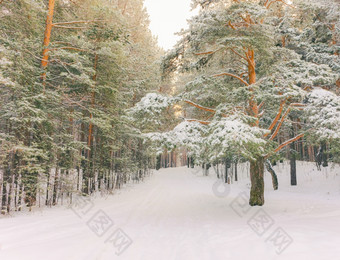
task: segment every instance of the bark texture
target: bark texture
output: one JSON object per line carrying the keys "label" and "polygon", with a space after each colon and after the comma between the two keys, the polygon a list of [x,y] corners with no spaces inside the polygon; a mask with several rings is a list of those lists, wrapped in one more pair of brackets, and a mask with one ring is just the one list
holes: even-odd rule
{"label": "bark texture", "polygon": [[264,158],[260,157],[255,160],[250,162],[250,169],[251,187],[249,205],[254,206],[262,206],[264,203]]}
{"label": "bark texture", "polygon": [[278,190],[278,179],[276,174],[269,160],[266,160],[265,164],[267,171],[271,174],[272,178],[273,189],[276,190]]}

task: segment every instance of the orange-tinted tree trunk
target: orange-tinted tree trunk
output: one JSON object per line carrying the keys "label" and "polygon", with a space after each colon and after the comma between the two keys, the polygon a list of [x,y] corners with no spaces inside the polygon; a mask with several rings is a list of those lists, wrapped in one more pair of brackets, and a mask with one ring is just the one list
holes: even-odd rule
{"label": "orange-tinted tree trunk", "polygon": [[55,3],[55,0],[49,0],[48,9],[48,13],[46,21],[46,26],[44,35],[43,50],[43,55],[41,63],[41,65],[44,70],[43,75],[42,73],[42,78],[44,86],[45,86],[46,82],[46,71],[45,71],[48,65],[49,55],[49,48],[50,40],[53,24],[53,19]]}
{"label": "orange-tinted tree trunk", "polygon": [[[249,204],[252,206],[262,206],[264,203],[264,157],[257,157],[256,160],[250,162],[250,167],[251,187]],[[256,67],[255,59],[255,55],[254,50],[249,49],[247,53],[248,63],[248,73],[250,89],[252,91],[251,85],[256,83],[256,76],[255,65]],[[249,101],[249,110],[252,116],[256,118],[256,122],[254,127],[259,127],[259,108],[256,100],[254,95],[252,95]]]}

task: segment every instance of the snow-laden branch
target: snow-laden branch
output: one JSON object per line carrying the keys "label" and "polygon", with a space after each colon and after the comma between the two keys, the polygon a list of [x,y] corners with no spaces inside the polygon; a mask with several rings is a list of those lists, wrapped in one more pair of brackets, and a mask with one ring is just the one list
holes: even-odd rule
{"label": "snow-laden branch", "polygon": [[277,135],[285,119],[290,112],[291,109],[290,106],[282,117],[279,123],[274,132],[270,138],[270,140],[273,140]]}
{"label": "snow-laden branch", "polygon": [[197,122],[204,125],[208,125],[212,122],[208,121],[204,121],[195,119],[185,119],[185,121],[190,122]]}
{"label": "snow-laden branch", "polygon": [[247,58],[243,56],[232,48],[227,48],[229,49],[235,54],[241,58],[247,61],[248,63],[248,59]]}
{"label": "snow-laden branch", "polygon": [[312,134],[315,134],[318,138],[335,139],[340,139],[340,97],[333,93],[329,91],[325,90],[321,88],[316,88],[306,96],[305,100],[306,104],[304,110],[307,115],[307,122],[313,125],[313,129]]}
{"label": "snow-laden branch", "polygon": [[215,77],[228,76],[233,77],[237,79],[243,83],[244,85],[249,86],[249,84],[244,80],[238,76],[230,73],[220,73],[222,74],[217,74],[212,76]]}
{"label": "snow-laden branch", "polygon": [[104,22],[107,20],[90,20],[88,21],[75,21],[63,22],[53,23],[52,26],[63,25],[78,24],[82,24],[80,23],[84,24],[98,22]]}
{"label": "snow-laden branch", "polygon": [[[281,100],[280,107],[280,108],[276,116],[268,129],[269,130],[271,131],[275,126],[280,118],[284,107],[285,101],[286,100],[282,101]],[[263,136],[266,137],[268,136],[270,132],[266,134]]]}
{"label": "snow-laden branch", "polygon": [[76,47],[64,46],[66,47],[61,47],[48,49],[48,51],[51,51],[64,49],[73,50],[83,52],[89,52],[89,50],[77,48]]}
{"label": "snow-laden branch", "polygon": [[68,29],[87,29],[87,27],[77,27],[73,26],[75,27],[68,26],[56,25],[53,27],[57,28]]}
{"label": "snow-laden branch", "polygon": [[210,112],[215,113],[216,113],[216,110],[202,106],[197,104],[193,102],[188,100],[184,100],[184,102],[199,109]]}
{"label": "snow-laden branch", "polygon": [[265,6],[268,10],[272,4],[278,2],[280,2],[287,6],[288,6],[295,9],[296,7],[282,0],[276,0],[272,1],[266,1]]}
{"label": "snow-laden branch", "polygon": [[276,153],[278,152],[285,147],[290,144],[302,138],[302,136],[303,138],[305,134],[299,134],[299,135],[293,138],[288,140],[283,143],[277,148],[273,151]]}
{"label": "snow-laden branch", "polygon": [[195,53],[196,56],[206,55],[210,55],[215,53],[225,48],[220,48],[214,51],[203,52],[199,53]]}

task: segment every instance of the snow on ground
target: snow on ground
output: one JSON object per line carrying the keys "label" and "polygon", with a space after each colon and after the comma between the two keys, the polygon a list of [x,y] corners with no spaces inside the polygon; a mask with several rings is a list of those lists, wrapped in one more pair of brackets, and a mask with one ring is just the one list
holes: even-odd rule
{"label": "snow on ground", "polygon": [[199,169],[176,168],[160,170],[143,183],[128,186],[114,196],[94,199],[93,202],[84,201],[71,209],[60,207],[22,214],[0,219],[0,260],[44,260],[100,260],[104,259],[155,260],[198,260],[279,259],[301,260],[340,259],[340,168],[323,168],[321,172],[317,171],[315,165],[310,163],[298,163],[298,187],[289,186],[289,165],[283,164],[275,167],[279,177],[279,191],[273,191],[269,174],[265,178],[266,182],[265,203],[263,207],[248,207],[245,201],[249,192],[249,181],[247,177],[247,165],[240,165],[239,169],[240,181],[227,187],[218,185],[213,169],[210,170],[210,176],[204,177]]}

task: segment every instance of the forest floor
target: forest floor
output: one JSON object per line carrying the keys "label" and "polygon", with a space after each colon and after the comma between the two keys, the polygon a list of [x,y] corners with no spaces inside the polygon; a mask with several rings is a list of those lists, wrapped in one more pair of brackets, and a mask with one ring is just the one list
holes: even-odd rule
{"label": "forest floor", "polygon": [[279,179],[279,191],[272,190],[270,174],[265,173],[265,205],[261,207],[248,207],[247,202],[249,191],[248,165],[244,164],[239,166],[239,181],[228,186],[218,185],[213,168],[208,177],[203,177],[200,169],[176,168],[164,169],[157,171],[142,183],[129,185],[114,195],[90,200],[77,199],[73,208],[59,207],[26,213],[20,213],[0,219],[0,260],[7,260],[93,260],[97,259],[162,260],[199,260],[278,259],[301,260],[340,259],[340,168],[322,168],[322,171],[317,171],[315,164],[299,162],[297,167],[298,175],[298,186],[294,187],[290,186],[288,163],[275,166]]}

